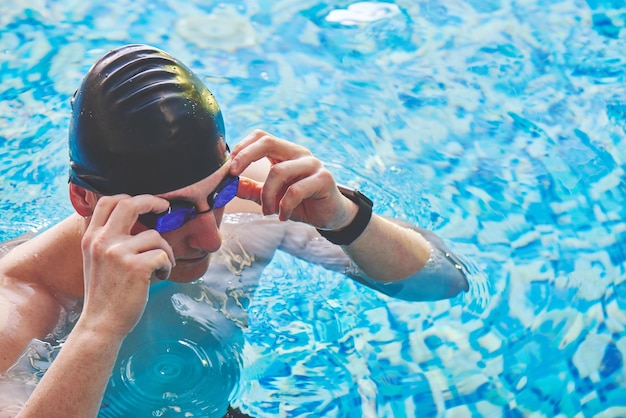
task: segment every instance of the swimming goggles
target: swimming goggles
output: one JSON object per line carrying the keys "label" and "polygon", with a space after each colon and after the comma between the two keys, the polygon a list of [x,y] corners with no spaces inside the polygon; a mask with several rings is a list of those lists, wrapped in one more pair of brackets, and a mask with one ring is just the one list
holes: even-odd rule
{"label": "swimming goggles", "polygon": [[222,208],[236,196],[239,183],[239,177],[228,174],[220,183],[213,192],[208,195],[207,202],[210,208],[204,211],[198,211],[195,205],[188,201],[180,200],[174,200],[170,201],[170,206],[165,212],[159,213],[149,213],[140,215],[139,220],[142,224],[161,233],[169,232],[183,226],[183,225],[201,214],[207,213],[214,209]]}

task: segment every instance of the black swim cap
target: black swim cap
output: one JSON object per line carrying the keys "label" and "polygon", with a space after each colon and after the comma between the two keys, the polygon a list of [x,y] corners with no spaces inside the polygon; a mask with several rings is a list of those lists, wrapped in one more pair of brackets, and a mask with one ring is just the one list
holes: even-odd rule
{"label": "black swim cap", "polygon": [[70,182],[102,194],[126,193],[131,195],[164,193],[190,185],[205,178],[217,170],[227,158],[227,148],[222,114],[212,94],[197,76],[182,63],[159,49],[144,45],[127,45],[111,51],[96,61],[84,78],[72,101],[72,115],[69,134],[70,168]]}

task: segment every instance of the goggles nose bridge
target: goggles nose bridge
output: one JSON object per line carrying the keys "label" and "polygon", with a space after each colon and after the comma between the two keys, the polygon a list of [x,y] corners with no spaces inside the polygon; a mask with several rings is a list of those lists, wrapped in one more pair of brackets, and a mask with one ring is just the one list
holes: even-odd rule
{"label": "goggles nose bridge", "polygon": [[158,214],[152,213],[144,214],[139,216],[139,221],[149,228],[154,229],[161,233],[168,232],[179,228],[199,215],[210,212],[214,209],[219,209],[236,197],[239,183],[239,176],[229,175],[225,177],[217,188],[207,196],[208,209],[204,211],[199,211],[193,203],[186,201],[171,201],[170,206],[165,212]]}

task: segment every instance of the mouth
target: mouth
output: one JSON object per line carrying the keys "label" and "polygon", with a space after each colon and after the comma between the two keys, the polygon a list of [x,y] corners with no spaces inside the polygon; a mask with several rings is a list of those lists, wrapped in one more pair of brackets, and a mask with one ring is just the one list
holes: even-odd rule
{"label": "mouth", "polygon": [[192,258],[176,259],[176,264],[193,264],[205,261],[209,258],[210,254],[211,253],[207,253],[199,257]]}

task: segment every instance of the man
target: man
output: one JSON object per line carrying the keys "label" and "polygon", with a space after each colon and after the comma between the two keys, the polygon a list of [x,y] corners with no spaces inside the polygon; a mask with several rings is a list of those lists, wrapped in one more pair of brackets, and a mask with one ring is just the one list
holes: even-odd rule
{"label": "man", "polygon": [[[459,265],[435,235],[373,214],[371,201],[357,191],[337,186],[330,172],[307,149],[259,130],[250,134],[229,153],[220,109],[208,89],[186,66],[164,52],[146,45],[127,45],[103,55],[88,72],[73,99],[70,129],[70,199],[77,213],[11,251],[0,260],[0,370],[8,370],[33,338],[43,338],[58,324],[63,298],[84,298],[82,313],[59,353],[18,416],[96,416],[120,347],[145,312],[150,284],[166,280],[186,284],[206,274],[213,254],[226,247],[233,258],[220,264],[240,273],[247,269],[257,276],[278,247],[300,257],[340,270],[360,282],[389,295],[408,300],[432,300],[452,297],[469,287]],[[254,202],[263,213],[241,228],[231,227],[228,240],[223,243],[220,229],[226,205],[237,196],[240,200],[229,204],[229,211],[241,210],[245,201]],[[264,160],[270,166],[262,176],[249,175]]]}

